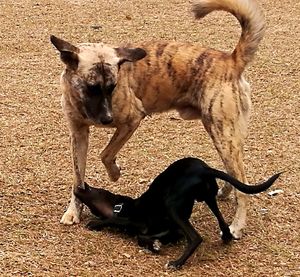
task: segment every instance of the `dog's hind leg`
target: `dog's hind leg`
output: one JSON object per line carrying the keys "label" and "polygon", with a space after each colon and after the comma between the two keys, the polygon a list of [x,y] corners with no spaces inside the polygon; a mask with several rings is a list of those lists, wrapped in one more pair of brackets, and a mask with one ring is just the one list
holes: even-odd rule
{"label": "dog's hind leg", "polygon": [[[248,183],[245,176],[242,155],[242,142],[239,131],[235,129],[237,126],[231,126],[227,132],[221,133],[217,126],[211,126],[211,135],[218,151],[222,159],[227,172],[234,177],[244,183]],[[230,227],[232,234],[236,239],[241,238],[242,234],[242,230],[246,224],[247,202],[247,196],[239,191],[235,190],[237,204],[237,208],[233,222]],[[227,194],[228,190],[229,184],[226,183],[225,191]]]}
{"label": "dog's hind leg", "polygon": [[[245,81],[241,81],[236,87],[234,84],[225,86],[223,82],[220,93],[216,90],[212,92],[213,98],[206,105],[202,107],[202,121],[205,128],[211,137],[228,173],[243,183],[247,183],[243,162],[243,144],[247,133],[247,129],[250,106],[251,104],[249,96],[249,87]],[[242,229],[246,226],[247,199],[246,195],[236,190],[237,208],[234,219],[230,227],[231,233],[237,239],[242,237]],[[221,195],[225,197],[231,191],[231,186],[227,183],[222,191],[221,189]]]}
{"label": "dog's hind leg", "polygon": [[82,210],[82,204],[80,200],[74,195],[74,191],[80,186],[84,186],[84,180],[86,164],[88,144],[89,130],[88,126],[84,125],[77,125],[73,123],[70,123],[71,139],[71,153],[73,165],[74,181],[73,188],[71,194],[71,199],[67,210],[62,217],[60,222],[63,224],[69,225],[80,222],[80,217]]}
{"label": "dog's hind leg", "polygon": [[229,242],[233,237],[231,233],[228,225],[224,219],[221,213],[217,204],[216,199],[215,197],[213,197],[205,199],[206,204],[207,204],[216,217],[218,221],[219,226],[221,230],[222,236],[222,240],[225,242]]}
{"label": "dog's hind leg", "polygon": [[201,237],[191,224],[188,219],[184,220],[183,220],[178,216],[178,212],[171,209],[170,214],[170,215],[174,221],[180,228],[182,230],[185,237],[187,241],[187,245],[181,257],[176,260],[172,261],[170,261],[167,265],[168,268],[172,268],[176,269],[180,268],[193,253],[202,241],[203,240]]}

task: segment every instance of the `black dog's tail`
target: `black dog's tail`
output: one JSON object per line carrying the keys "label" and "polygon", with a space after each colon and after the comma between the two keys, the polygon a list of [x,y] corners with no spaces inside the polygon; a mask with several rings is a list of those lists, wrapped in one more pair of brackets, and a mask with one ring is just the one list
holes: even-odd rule
{"label": "black dog's tail", "polygon": [[235,188],[244,193],[249,194],[254,194],[259,193],[268,189],[275,181],[280,175],[282,172],[275,174],[269,178],[269,179],[264,182],[254,185],[248,185],[243,183],[239,181],[235,178],[224,172],[212,168],[208,168],[208,174],[228,182],[234,186]]}

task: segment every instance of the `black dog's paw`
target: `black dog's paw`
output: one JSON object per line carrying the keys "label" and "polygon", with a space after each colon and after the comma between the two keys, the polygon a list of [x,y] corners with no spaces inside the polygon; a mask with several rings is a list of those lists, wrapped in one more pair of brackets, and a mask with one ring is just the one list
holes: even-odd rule
{"label": "black dog's paw", "polygon": [[166,269],[174,270],[178,270],[182,267],[182,263],[178,261],[170,261],[166,264],[165,268],[166,266]]}
{"label": "black dog's paw", "polygon": [[159,252],[161,248],[162,243],[158,240],[156,240],[158,239],[154,240],[152,247],[153,248],[152,252],[156,253],[160,253]]}
{"label": "black dog's paw", "polygon": [[160,250],[161,244],[159,241],[160,240],[153,240],[155,241],[148,239],[138,238],[138,245],[150,251],[155,254],[158,254]]}
{"label": "black dog's paw", "polygon": [[91,221],[87,223],[86,227],[90,230],[95,231],[101,231],[103,228],[102,223],[101,225],[101,221],[97,220],[91,220]]}
{"label": "black dog's paw", "polygon": [[234,239],[232,238],[234,238],[229,229],[229,227],[227,231],[227,229],[222,232],[221,233],[221,237],[224,243],[228,243]]}

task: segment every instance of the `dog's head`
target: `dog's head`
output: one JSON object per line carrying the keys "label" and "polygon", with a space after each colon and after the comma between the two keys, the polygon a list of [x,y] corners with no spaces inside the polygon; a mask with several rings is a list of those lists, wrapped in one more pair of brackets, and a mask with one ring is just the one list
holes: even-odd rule
{"label": "dog's head", "polygon": [[121,64],[127,61],[132,62],[138,61],[146,56],[146,52],[140,48],[114,48],[101,43],[85,43],[75,46],[68,42],[51,35],[50,39],[53,45],[59,50],[61,59],[66,66],[62,76],[62,84],[64,89],[69,92],[72,104],[81,114],[84,118],[96,124],[104,125],[109,124],[113,121],[112,108],[112,95],[117,84],[118,72]]}

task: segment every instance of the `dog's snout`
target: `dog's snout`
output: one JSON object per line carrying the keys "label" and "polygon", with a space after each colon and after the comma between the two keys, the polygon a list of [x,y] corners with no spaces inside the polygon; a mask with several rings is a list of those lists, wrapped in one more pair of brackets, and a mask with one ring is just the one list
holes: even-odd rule
{"label": "dog's snout", "polygon": [[106,115],[106,116],[101,118],[100,120],[103,125],[105,125],[109,124],[113,122],[113,118],[112,115]]}

